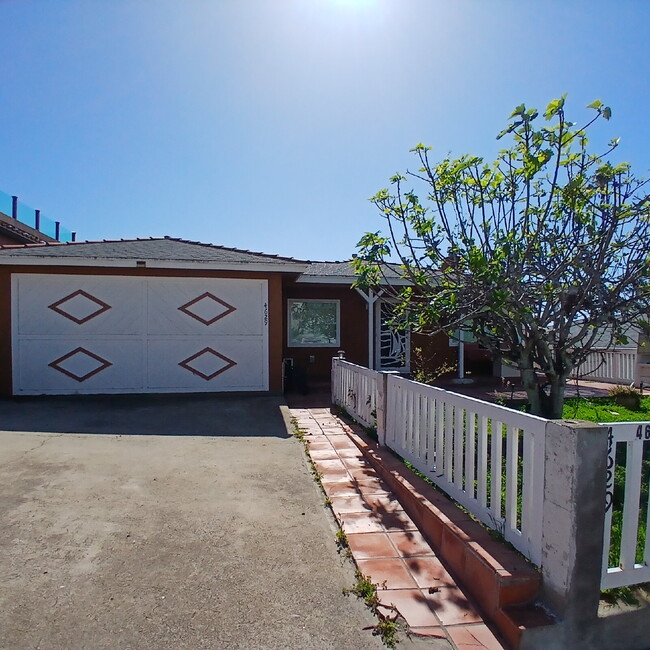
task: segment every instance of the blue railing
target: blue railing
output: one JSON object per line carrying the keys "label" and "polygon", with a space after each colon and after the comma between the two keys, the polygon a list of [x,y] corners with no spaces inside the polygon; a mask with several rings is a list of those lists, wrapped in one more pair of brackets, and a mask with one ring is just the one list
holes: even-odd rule
{"label": "blue railing", "polygon": [[62,227],[59,222],[51,219],[46,216],[40,214],[40,210],[36,210],[19,201],[16,196],[12,196],[0,191],[0,212],[28,226],[37,230],[47,236],[61,242],[66,242],[75,241],[76,237],[76,233]]}

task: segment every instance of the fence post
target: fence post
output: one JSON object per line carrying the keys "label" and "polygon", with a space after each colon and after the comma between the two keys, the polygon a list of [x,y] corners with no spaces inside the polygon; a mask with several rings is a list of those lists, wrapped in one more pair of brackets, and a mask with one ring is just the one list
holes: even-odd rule
{"label": "fence post", "polygon": [[548,421],[545,435],[545,467],[542,553],[543,599],[568,627],[579,626],[597,617],[601,578],[606,489],[607,428],[582,421]]}
{"label": "fence post", "polygon": [[400,373],[396,371],[382,371],[377,374],[376,393],[376,407],[377,433],[379,445],[386,446],[386,419],[388,400],[388,377],[392,375],[399,375]]}

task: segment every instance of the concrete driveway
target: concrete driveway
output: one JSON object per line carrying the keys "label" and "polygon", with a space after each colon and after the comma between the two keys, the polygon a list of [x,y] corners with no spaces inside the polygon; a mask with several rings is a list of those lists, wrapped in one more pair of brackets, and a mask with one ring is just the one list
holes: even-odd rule
{"label": "concrete driveway", "polygon": [[336,554],[333,525],[306,465],[301,445],[287,434],[277,399],[268,397],[144,396],[100,398],[79,397],[0,400],[0,648],[119,648],[212,648],[345,649],[382,647],[366,628],[375,621],[360,602],[341,593],[353,583],[353,568]]}

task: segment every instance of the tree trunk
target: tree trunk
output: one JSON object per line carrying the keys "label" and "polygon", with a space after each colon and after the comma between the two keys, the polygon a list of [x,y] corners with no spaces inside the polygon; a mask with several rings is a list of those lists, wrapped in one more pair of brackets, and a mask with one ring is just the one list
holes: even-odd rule
{"label": "tree trunk", "polygon": [[521,368],[521,375],[523,386],[526,391],[529,404],[529,410],[531,414],[542,416],[542,408],[540,394],[540,389],[534,369],[532,368]]}
{"label": "tree trunk", "polygon": [[563,415],[563,410],[565,395],[566,377],[556,375],[550,379],[548,385],[549,391],[548,393],[540,387],[541,392],[543,393],[542,402],[542,417],[549,419],[562,419]]}
{"label": "tree trunk", "polygon": [[546,386],[540,385],[535,372],[534,368],[523,368],[521,372],[523,386],[526,391],[531,414],[550,419],[561,419],[563,416],[563,410],[565,394],[566,377],[555,375],[549,378]]}

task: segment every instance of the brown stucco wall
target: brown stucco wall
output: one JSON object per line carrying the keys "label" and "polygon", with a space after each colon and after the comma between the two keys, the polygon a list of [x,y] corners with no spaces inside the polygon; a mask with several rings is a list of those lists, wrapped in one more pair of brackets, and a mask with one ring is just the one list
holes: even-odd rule
{"label": "brown stucco wall", "polygon": [[282,273],[189,270],[175,269],[67,267],[27,266],[0,267],[0,395],[12,395],[11,328],[11,273],[20,273],[94,275],[139,277],[178,277],[262,279],[268,280],[269,318],[269,392],[279,393],[282,389],[283,327]]}
{"label": "brown stucco wall", "polygon": [[[293,284],[285,281],[283,344],[284,357],[293,358],[295,366],[305,373],[308,382],[330,380],[331,360],[341,350],[345,351],[347,361],[367,367],[368,362],[367,309],[364,300],[357,292],[346,285]],[[287,336],[287,302],[289,298],[296,299],[340,300],[340,345],[336,347],[289,347]],[[314,360],[310,361],[312,355]]]}
{"label": "brown stucco wall", "polygon": [[457,367],[457,347],[450,347],[448,337],[443,334],[425,335],[423,334],[411,333],[411,368],[413,373],[419,366],[437,376],[444,365]]}

